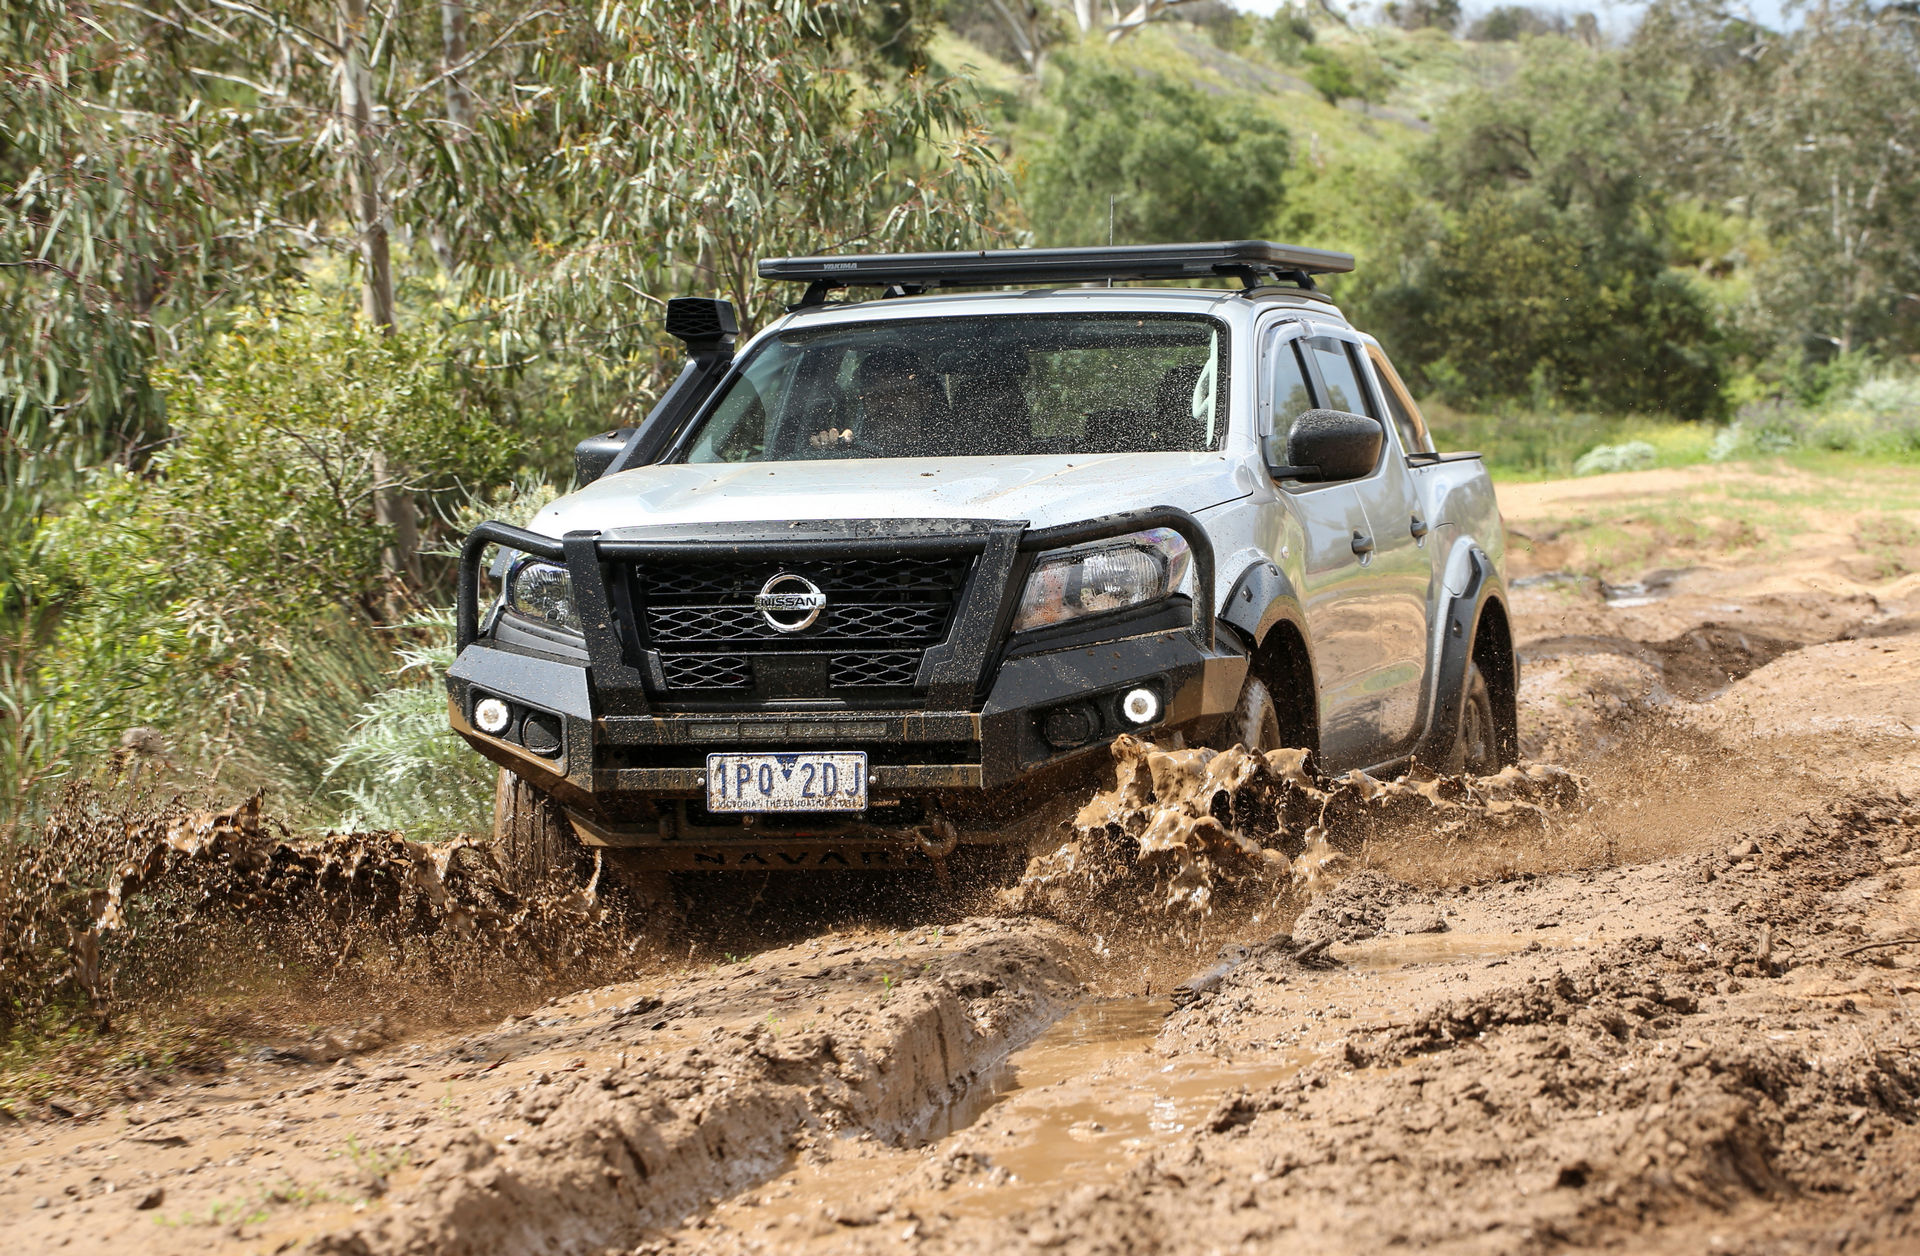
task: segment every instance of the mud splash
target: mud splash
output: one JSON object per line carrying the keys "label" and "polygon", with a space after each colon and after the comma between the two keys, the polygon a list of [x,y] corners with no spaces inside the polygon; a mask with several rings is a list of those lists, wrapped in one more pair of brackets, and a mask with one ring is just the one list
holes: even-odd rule
{"label": "mud splash", "polygon": [[1357,769],[1331,779],[1311,773],[1307,750],[1172,748],[1123,735],[1113,745],[1116,785],[1095,795],[1072,819],[1069,839],[1033,859],[1009,898],[1014,909],[1090,924],[1095,914],[1149,909],[1163,916],[1206,916],[1225,894],[1251,886],[1313,887],[1341,855],[1332,838],[1343,825],[1361,815],[1390,816],[1420,824],[1433,836],[1448,836],[1473,825],[1550,824],[1553,814],[1578,802],[1587,787],[1582,776],[1547,763],[1514,765],[1488,777],[1413,775],[1385,781]]}
{"label": "mud splash", "polygon": [[56,1001],[81,1003],[103,1029],[119,1006],[192,989],[231,963],[292,974],[295,981],[328,990],[414,974],[458,986],[463,980],[544,979],[633,949],[637,939],[607,926],[615,914],[599,889],[599,868],[585,884],[538,897],[513,894],[487,847],[466,839],[430,846],[392,833],[356,833],[303,841],[272,833],[257,796],[225,809],[193,809],[176,799],[133,807],[76,789],[34,838],[11,849],[0,872],[0,1018],[29,1018]]}

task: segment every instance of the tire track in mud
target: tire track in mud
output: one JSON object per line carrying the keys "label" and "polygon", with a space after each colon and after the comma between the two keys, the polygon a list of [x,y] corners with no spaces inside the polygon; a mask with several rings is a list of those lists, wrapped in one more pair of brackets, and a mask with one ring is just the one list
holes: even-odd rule
{"label": "tire track in mud", "polygon": [[11,1139],[0,1153],[0,1213],[27,1248],[204,1252],[209,1244],[333,1253],[452,1253],[622,1250],[695,1208],[777,1174],[810,1145],[840,1138],[909,1141],[1080,997],[1062,930],[1042,923],[979,919],[905,935],[830,936],[649,985],[585,992],[423,1053],[417,1045],[370,1052],[325,1070],[274,1063],[240,1067],[217,1084],[62,1128],[51,1147]]}
{"label": "tire track in mud", "polygon": [[[310,1251],[337,1254],[571,1251],[632,1245],[646,1230],[668,1224],[712,1196],[729,1194],[774,1176],[809,1139],[858,1135],[894,1142],[910,1137],[991,1067],[1057,1017],[1078,990],[1057,943],[1032,932],[989,936],[954,953],[867,945],[832,962],[792,960],[778,950],[753,961],[774,976],[733,1006],[705,1010],[733,1014],[783,996],[777,986],[813,984],[861,990],[863,998],[791,990],[797,998],[823,997],[815,1012],[825,1022],[782,1033],[777,1017],[716,1026],[700,1043],[645,1062],[617,1063],[522,1100],[514,1114],[536,1128],[502,1148],[473,1128],[453,1135],[417,1187],[374,1222],[316,1240]],[[620,1019],[630,1021],[689,1014],[713,997],[704,989]],[[642,1045],[615,1022],[597,1045],[601,1057],[616,1044]]]}
{"label": "tire track in mud", "polygon": [[[1908,1019],[1917,952],[1857,951],[1864,938],[1920,927],[1920,807],[1896,798],[1864,801],[1713,855],[1424,896],[1389,890],[1374,897],[1427,900],[1447,931],[1336,944],[1337,969],[1302,967],[1285,947],[1260,948],[1188,1007],[1170,1013],[1146,1053],[1115,1054],[1083,1077],[1043,1077],[964,1131],[919,1154],[853,1146],[805,1177],[806,1189],[835,1200],[834,1217],[783,1204],[783,1187],[717,1208],[654,1249],[705,1253],[896,1250],[909,1237],[915,1251],[1199,1252],[1290,1249],[1360,1253],[1393,1246],[1502,1254],[1602,1246],[1697,1252],[1744,1232],[1727,1250],[1911,1250],[1920,1237],[1920,1027]],[[1132,1143],[1110,1137],[1143,1104],[1162,1104],[1183,1123]],[[1211,1068],[1217,1102],[1179,1108],[1178,1070]]]}

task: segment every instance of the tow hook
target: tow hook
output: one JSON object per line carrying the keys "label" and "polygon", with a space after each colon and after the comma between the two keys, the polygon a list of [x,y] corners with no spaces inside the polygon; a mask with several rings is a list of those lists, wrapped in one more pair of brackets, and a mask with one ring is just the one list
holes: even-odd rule
{"label": "tow hook", "polygon": [[916,827],[913,832],[919,850],[933,863],[936,877],[942,889],[951,888],[951,880],[946,861],[959,845],[959,835],[955,826],[943,816],[936,815],[926,824]]}

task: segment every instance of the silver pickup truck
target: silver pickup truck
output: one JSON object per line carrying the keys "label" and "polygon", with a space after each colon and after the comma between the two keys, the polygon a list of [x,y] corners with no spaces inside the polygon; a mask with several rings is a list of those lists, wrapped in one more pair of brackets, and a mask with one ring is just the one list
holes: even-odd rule
{"label": "silver pickup truck", "polygon": [[689,344],[688,366],[642,425],[590,438],[576,451],[579,485],[522,529],[489,522],[469,536],[462,556],[458,658],[447,679],[453,728],[501,768],[495,838],[528,876],[599,846],[637,868],[743,870],[939,867],[961,847],[995,847],[1022,832],[1009,820],[1085,785],[1119,734],[1196,744],[1310,748],[1321,770],[1492,770],[1516,757],[1516,666],[1505,602],[1503,524],[1478,455],[1437,452],[1417,406],[1379,346],[1315,289],[1313,275],[1352,269],[1347,254],[1248,241],[1181,245],[763,260],[760,275],[807,285],[791,311],[734,352],[735,316],[726,302],[684,297],[669,303],[668,330]]}

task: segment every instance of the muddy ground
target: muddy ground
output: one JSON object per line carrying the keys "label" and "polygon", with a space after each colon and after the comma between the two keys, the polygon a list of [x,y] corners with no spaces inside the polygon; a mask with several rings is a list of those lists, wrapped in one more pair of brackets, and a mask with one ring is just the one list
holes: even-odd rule
{"label": "muddy ground", "polygon": [[1129,917],[1111,903],[1039,915],[981,895],[955,900],[890,890],[786,899],[741,891],[633,954],[628,982],[448,1010],[417,1019],[318,1008],[315,1033],[248,1036],[204,1072],[121,1070],[112,1084],[42,1104],[0,1132],[0,1225],[21,1250],[186,1252],[1214,1252],[1268,1250],[1910,1252],[1920,1245],[1920,765],[1920,548],[1910,542],[1920,479],[1838,487],[1795,473],[1714,468],[1504,488],[1523,669],[1523,740],[1530,759],[1573,767],[1588,783],[1576,799],[1541,811],[1435,807],[1417,798],[1345,806],[1316,859],[1224,876],[1211,917]]}

